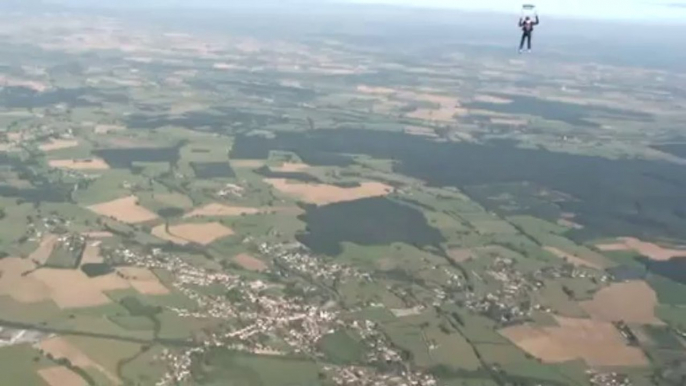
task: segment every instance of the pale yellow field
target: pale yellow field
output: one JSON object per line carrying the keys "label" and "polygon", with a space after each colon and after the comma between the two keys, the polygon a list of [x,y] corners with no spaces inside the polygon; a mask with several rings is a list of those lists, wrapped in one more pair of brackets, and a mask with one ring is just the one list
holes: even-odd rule
{"label": "pale yellow field", "polygon": [[476,255],[474,253],[471,249],[463,248],[465,249],[450,249],[447,253],[450,259],[458,263],[461,263],[469,260],[475,258]]}
{"label": "pale yellow field", "polygon": [[181,115],[190,112],[203,110],[208,108],[208,106],[202,104],[196,103],[179,103],[171,106],[169,113],[174,114]]}
{"label": "pale yellow field", "polygon": [[411,118],[435,121],[452,122],[455,116],[467,114],[467,110],[462,108],[458,99],[454,97],[441,95],[409,92],[403,92],[399,94],[401,98],[416,101],[424,101],[434,103],[440,106],[438,109],[426,109],[424,108],[416,110],[406,115]]}
{"label": "pale yellow field", "polygon": [[7,86],[14,87],[20,87],[29,88],[35,91],[39,92],[43,92],[48,90],[49,86],[42,82],[31,80],[20,79],[8,77],[5,75],[0,75],[0,85],[7,87]]}
{"label": "pale yellow field", "polygon": [[433,103],[441,105],[443,107],[451,107],[460,106],[460,102],[457,98],[450,96],[434,94],[424,93],[419,93],[407,91],[404,91],[399,94],[400,98],[408,100],[420,101],[424,101]]}
{"label": "pale yellow field", "polygon": [[104,260],[100,253],[100,241],[88,241],[83,251],[81,261],[81,265],[88,264],[98,264],[103,262]]}
{"label": "pale yellow field", "polygon": [[82,377],[63,366],[55,366],[53,367],[45,368],[38,371],[39,376],[50,386],[87,386],[88,384]]}
{"label": "pale yellow field", "polygon": [[644,281],[630,281],[632,282],[615,283],[608,287],[602,289],[595,294],[593,300],[581,302],[581,307],[590,315],[592,319],[609,322],[614,322],[623,321],[627,323],[660,325],[665,324],[655,316],[655,308],[658,304],[657,296],[654,290]]}
{"label": "pale yellow field", "polygon": [[338,202],[358,200],[364,198],[384,196],[390,194],[394,189],[390,186],[376,182],[362,182],[359,187],[346,188],[332,185],[320,184],[295,183],[285,179],[265,179],[266,182],[283,193],[294,196],[306,202],[320,205],[324,205]]}
{"label": "pale yellow field", "polygon": [[623,337],[611,323],[587,319],[566,318],[554,316],[559,326],[551,327],[540,327],[528,324],[510,327],[500,330],[499,333],[507,338],[523,350],[546,363],[557,363],[580,359],[584,360],[589,366],[646,366],[650,364],[640,348],[628,346]]}
{"label": "pale yellow field", "polygon": [[406,126],[404,132],[411,135],[430,137],[430,138],[434,138],[438,137],[434,129],[429,128],[425,127],[413,126]]}
{"label": "pale yellow field", "polygon": [[229,70],[242,68],[239,66],[234,64],[226,63],[214,63],[213,66],[214,69],[225,70]]}
{"label": "pale yellow field", "polygon": [[138,198],[134,196],[129,196],[108,202],[89,206],[88,209],[100,215],[110,217],[125,223],[139,223],[153,220],[159,217],[156,214],[138,204]]}
{"label": "pale yellow field", "polygon": [[372,112],[379,114],[387,114],[396,113],[400,109],[406,105],[405,103],[397,101],[392,100],[372,98],[376,101],[372,107]]}
{"label": "pale yellow field", "polygon": [[126,127],[121,125],[101,124],[95,126],[94,131],[97,134],[106,134],[111,132],[115,132],[122,131],[126,130]]}
{"label": "pale yellow field", "polygon": [[583,225],[581,225],[577,223],[565,218],[562,218],[557,221],[557,224],[568,228],[575,229],[584,229]]}
{"label": "pale yellow field", "polygon": [[217,203],[213,203],[196,209],[189,213],[187,213],[184,217],[188,218],[195,217],[230,217],[235,216],[256,214],[261,212],[261,209],[246,207],[232,207]]}
{"label": "pale yellow field", "polygon": [[171,234],[167,232],[167,225],[162,224],[153,228],[151,232],[152,235],[161,239],[166,240],[179,245],[186,245],[190,243],[190,242],[186,240],[179,237],[176,237]]}
{"label": "pale yellow field", "polygon": [[577,266],[584,266],[596,269],[601,269],[605,268],[597,264],[571,254],[554,247],[544,247],[544,249],[563,259],[567,260],[570,263]]}
{"label": "pale yellow field", "polygon": [[664,248],[656,244],[642,241],[638,239],[629,237],[619,238],[617,243],[596,245],[597,248],[602,251],[614,251],[633,250],[653,260],[660,261],[667,261],[675,257],[686,257],[686,250]]}
{"label": "pale yellow field", "polygon": [[36,264],[30,260],[11,257],[0,260],[0,295],[8,295],[18,302],[25,303],[31,303],[40,302],[50,297],[50,289],[42,282],[31,276],[25,274],[36,268]]}
{"label": "pale yellow field", "polygon": [[88,232],[82,233],[82,235],[90,239],[99,239],[113,237],[113,233],[106,231],[90,231],[92,232]]}
{"label": "pale yellow field", "polygon": [[213,222],[211,223],[193,223],[174,225],[169,227],[169,232],[175,236],[198,244],[207,245],[218,239],[235,234],[231,229],[217,222]]}
{"label": "pale yellow field", "polygon": [[475,96],[474,101],[495,104],[507,104],[512,103],[512,100],[485,94]]}
{"label": "pale yellow field", "polygon": [[13,141],[15,142],[20,141],[24,138],[24,134],[21,132],[10,132],[6,134],[8,139],[8,140]]}
{"label": "pale yellow field", "polygon": [[[357,91],[366,95],[376,95],[382,105],[378,109],[375,105],[375,112],[382,113],[389,113],[395,109],[404,105],[404,104],[395,100],[389,100],[388,97],[392,95],[404,101],[420,101],[438,104],[440,107],[435,109],[427,108],[420,108],[406,115],[411,118],[434,121],[450,122],[454,121],[454,116],[459,115],[465,115],[468,111],[460,107],[460,103],[457,98],[450,96],[419,92],[380,87],[371,87],[364,85],[357,85]],[[425,130],[423,133],[415,132],[410,134],[419,135],[429,135]]]}
{"label": "pale yellow field", "polygon": [[39,146],[40,150],[47,152],[50,151],[65,149],[75,147],[79,145],[79,142],[76,140],[65,140],[53,139],[48,143],[42,144]]}
{"label": "pale yellow field", "polygon": [[381,87],[372,87],[364,85],[358,85],[357,87],[357,91],[366,94],[374,94],[389,95],[397,92],[397,90],[389,88]]}
{"label": "pale yellow field", "polygon": [[270,169],[276,172],[299,172],[311,168],[311,166],[303,163],[285,163],[278,167],[270,167]]}
{"label": "pale yellow field", "polygon": [[80,270],[38,268],[30,259],[10,258],[0,259],[0,295],[8,295],[16,301],[24,303],[36,303],[48,300],[52,300],[61,309],[92,307],[110,303],[111,299],[105,295],[106,291],[133,288],[141,293],[150,295],[165,294],[166,290],[151,272],[145,269],[133,269],[129,271],[125,268],[118,268],[131,275],[125,276],[120,273],[112,273],[107,275],[90,278]]}
{"label": "pale yellow field", "polygon": [[80,350],[65,339],[61,337],[53,337],[40,342],[39,347],[42,351],[56,359],[60,359],[64,358],[70,361],[75,366],[81,368],[94,368],[99,371],[117,385],[121,383],[115,374],[113,374],[99,364],[93,361]]}
{"label": "pale yellow field", "polygon": [[13,144],[5,143],[0,143],[0,152],[4,152],[11,151],[15,147]]}
{"label": "pale yellow field", "polygon": [[451,122],[455,120],[455,116],[461,116],[466,114],[466,110],[461,108],[453,107],[449,107],[443,106],[438,109],[418,109],[408,114],[407,113],[407,117],[412,118],[433,121]]}
{"label": "pale yellow field", "polygon": [[258,168],[262,167],[265,163],[265,160],[231,160],[230,163],[233,169],[234,168]]}
{"label": "pale yellow field", "polygon": [[155,274],[148,269],[136,267],[123,267],[117,268],[117,272],[125,279],[126,279],[133,288],[141,294],[150,295],[164,295],[169,293],[169,291],[159,280]]}
{"label": "pale yellow field", "polygon": [[155,227],[152,231],[153,235],[162,239],[167,240],[180,245],[185,245],[189,243],[194,243],[204,245],[210,244],[218,239],[235,234],[230,228],[224,226],[220,223],[216,222],[211,223],[191,223],[166,226],[162,225]]}
{"label": "pale yellow field", "polygon": [[81,270],[72,270],[44,268],[31,273],[29,276],[45,284],[49,289],[49,296],[59,307],[64,309],[73,308],[80,308],[97,306],[107,304],[111,302],[110,298],[105,295],[104,291],[123,289],[130,288],[129,283],[113,274],[91,278],[87,277]]}
{"label": "pale yellow field", "polygon": [[267,264],[261,260],[247,254],[239,254],[233,258],[234,262],[235,262],[247,270],[254,271],[264,271],[268,269]]}
{"label": "pale yellow field", "polygon": [[51,234],[47,234],[43,236],[43,237],[38,248],[28,256],[28,259],[32,261],[38,265],[44,265],[52,253],[54,249],[58,242],[58,236]]}
{"label": "pale yellow field", "polygon": [[509,117],[507,114],[499,113],[494,111],[479,109],[469,109],[468,113],[471,115],[475,116],[492,117],[506,119]]}
{"label": "pale yellow field", "polygon": [[491,123],[500,125],[517,126],[524,126],[528,124],[528,121],[524,119],[508,118],[501,118],[493,117],[491,118],[490,119]]}
{"label": "pale yellow field", "polygon": [[188,197],[184,195],[177,193],[168,193],[166,194],[154,194],[153,197],[154,200],[169,206],[182,208],[187,209],[192,208],[193,204],[192,200]]}
{"label": "pale yellow field", "polygon": [[104,160],[96,158],[91,159],[85,159],[79,160],[75,159],[55,160],[49,160],[49,166],[54,168],[74,170],[104,170],[109,169],[109,166]]}

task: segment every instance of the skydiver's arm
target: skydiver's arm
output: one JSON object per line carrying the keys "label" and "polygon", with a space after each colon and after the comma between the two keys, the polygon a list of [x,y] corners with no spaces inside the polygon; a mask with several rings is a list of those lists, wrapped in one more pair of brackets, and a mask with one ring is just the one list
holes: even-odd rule
{"label": "skydiver's arm", "polygon": [[538,15],[535,16],[536,20],[535,18],[535,23],[533,24],[538,25],[540,22],[540,20]]}
{"label": "skydiver's arm", "polygon": [[523,20],[521,17],[519,20],[518,26],[521,27],[523,26]]}

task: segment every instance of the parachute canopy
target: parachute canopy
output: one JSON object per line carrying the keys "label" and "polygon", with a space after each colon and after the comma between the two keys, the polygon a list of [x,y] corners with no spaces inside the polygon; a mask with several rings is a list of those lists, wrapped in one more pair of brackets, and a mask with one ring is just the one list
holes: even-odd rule
{"label": "parachute canopy", "polygon": [[526,17],[527,16],[532,17],[536,15],[537,13],[536,5],[532,4],[523,4],[522,7],[522,17]]}

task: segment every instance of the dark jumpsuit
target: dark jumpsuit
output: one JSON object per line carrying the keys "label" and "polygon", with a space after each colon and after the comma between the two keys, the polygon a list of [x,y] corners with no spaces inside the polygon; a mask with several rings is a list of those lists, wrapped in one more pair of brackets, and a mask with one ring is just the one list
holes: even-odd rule
{"label": "dark jumpsuit", "polygon": [[521,18],[519,21],[519,27],[522,28],[523,33],[522,36],[519,49],[522,50],[526,40],[527,44],[527,47],[530,51],[531,47],[531,41],[532,35],[534,28],[534,26],[539,24],[539,17],[535,15],[535,21],[530,19],[526,20]]}

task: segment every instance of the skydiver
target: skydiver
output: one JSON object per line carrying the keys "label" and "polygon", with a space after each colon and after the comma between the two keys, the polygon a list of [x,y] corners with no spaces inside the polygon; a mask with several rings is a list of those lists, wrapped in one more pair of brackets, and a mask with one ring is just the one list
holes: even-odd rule
{"label": "skydiver", "polygon": [[534,28],[534,26],[539,24],[539,18],[537,14],[535,17],[535,21],[530,18],[532,17],[526,16],[524,19],[520,18],[519,21],[519,26],[523,32],[519,48],[519,53],[522,53],[524,46],[526,40],[527,44],[528,52],[531,52],[531,43],[532,35]]}

